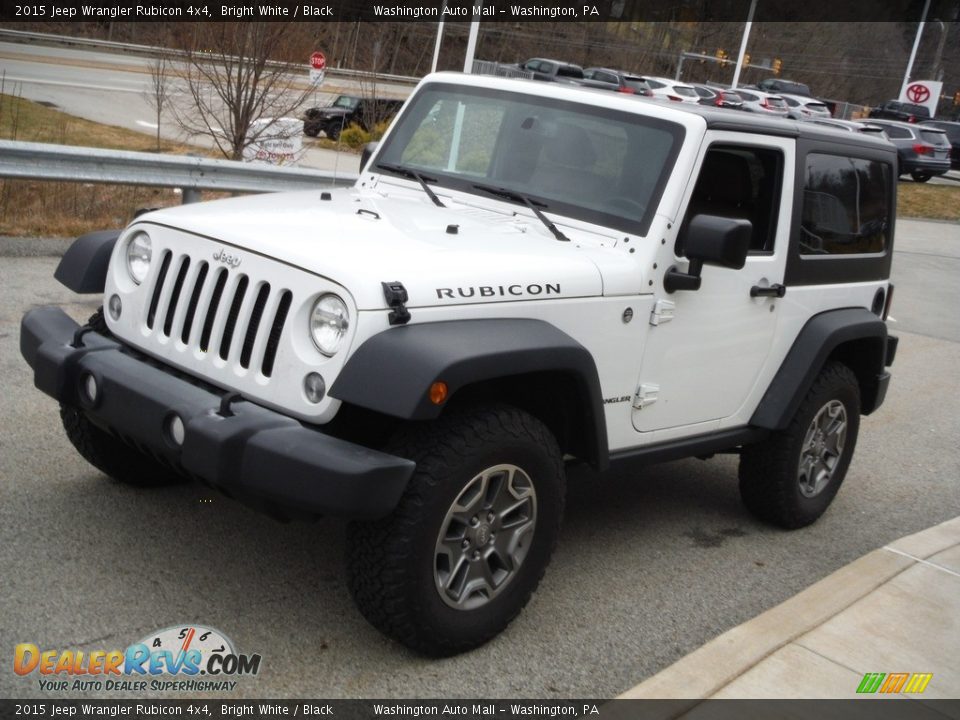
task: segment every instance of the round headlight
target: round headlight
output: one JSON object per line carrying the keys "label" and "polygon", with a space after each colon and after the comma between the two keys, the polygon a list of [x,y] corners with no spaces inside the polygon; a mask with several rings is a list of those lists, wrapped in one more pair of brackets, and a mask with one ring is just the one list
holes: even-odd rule
{"label": "round headlight", "polygon": [[152,243],[148,235],[144,233],[138,233],[128,244],[126,253],[127,267],[130,275],[134,282],[138,284],[142,283],[147,276],[150,266],[152,255]]}
{"label": "round headlight", "polygon": [[333,356],[339,349],[341,343],[349,327],[349,317],[348,310],[344,302],[336,295],[328,294],[319,298],[314,305],[310,315],[310,332],[314,343],[320,352],[327,356]]}

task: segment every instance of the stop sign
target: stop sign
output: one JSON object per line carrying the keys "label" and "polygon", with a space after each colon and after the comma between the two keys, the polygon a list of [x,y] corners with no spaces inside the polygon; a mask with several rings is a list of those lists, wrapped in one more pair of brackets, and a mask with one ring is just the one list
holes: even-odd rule
{"label": "stop sign", "polygon": [[326,66],[326,61],[325,56],[321,51],[316,51],[311,54],[310,58],[310,62],[311,66],[314,70],[324,70]]}

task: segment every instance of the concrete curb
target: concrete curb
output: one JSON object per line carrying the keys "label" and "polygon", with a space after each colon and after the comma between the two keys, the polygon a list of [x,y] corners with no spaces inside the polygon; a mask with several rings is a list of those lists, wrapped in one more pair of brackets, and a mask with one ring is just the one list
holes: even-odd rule
{"label": "concrete curb", "polygon": [[[868,554],[842,568],[783,603],[747,622],[724,633],[657,674],[620,695],[618,699],[687,699],[691,701],[687,709],[708,698],[783,647],[832,618],[907,569],[960,542],[960,517],[900,539]],[[674,705],[672,716],[685,711]]]}
{"label": "concrete curb", "polygon": [[75,238],[29,238],[0,236],[0,257],[61,257]]}

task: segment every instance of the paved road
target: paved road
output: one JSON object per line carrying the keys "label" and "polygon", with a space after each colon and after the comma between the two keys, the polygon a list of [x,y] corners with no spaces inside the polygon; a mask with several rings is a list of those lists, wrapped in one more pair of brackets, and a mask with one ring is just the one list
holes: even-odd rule
{"label": "paved road", "polygon": [[[3,92],[50,105],[66,113],[92,121],[120,127],[156,136],[156,114],[148,102],[150,91],[149,59],[123,55],[0,42],[0,73]],[[334,152],[311,147],[312,140],[304,138],[308,150],[301,164],[306,167],[330,170],[338,169],[357,170],[358,160],[353,154],[340,155]],[[361,90],[356,82],[341,79],[327,82],[307,99],[306,106],[328,105],[339,93],[357,93]],[[185,139],[169,114],[161,117],[161,137],[181,142]],[[380,82],[377,87],[391,96],[406,97],[411,87]],[[185,93],[183,84],[172,79],[169,93],[175,101]],[[213,146],[211,139],[195,138],[189,142],[202,146]]]}
{"label": "paved road", "polygon": [[[77,298],[52,280],[54,258],[0,257],[0,417],[4,417],[0,459],[0,650],[9,654],[16,643],[33,642],[45,648],[94,650],[124,647],[155,629],[195,621],[223,630],[242,651],[263,654],[263,673],[237,690],[244,697],[611,697],[658,671],[711,638],[773,606],[859,556],[892,540],[960,514],[960,447],[960,393],[956,393],[960,356],[960,225],[901,221],[897,229],[895,330],[902,337],[889,397],[881,412],[863,421],[859,448],[846,483],[830,511],[815,526],[788,534],[754,522],[739,504],[733,458],[688,461],[601,477],[573,471],[563,538],[541,588],[520,618],[500,638],[467,655],[440,661],[421,659],[371,630],[353,607],[343,581],[343,523],[281,524],[194,485],[139,492],[105,478],[79,459],[63,437],[54,404],[32,387],[31,376],[18,351],[18,321],[23,312],[36,304],[64,303],[78,319],[90,313],[97,301]],[[39,696],[36,681],[11,674],[8,655],[0,675],[0,697]]]}

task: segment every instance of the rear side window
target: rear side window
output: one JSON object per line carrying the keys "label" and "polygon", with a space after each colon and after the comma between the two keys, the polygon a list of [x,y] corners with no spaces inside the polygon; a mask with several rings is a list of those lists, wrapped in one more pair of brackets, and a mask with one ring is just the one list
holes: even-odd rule
{"label": "rear side window", "polygon": [[946,135],[943,131],[921,130],[919,132],[921,139],[936,146],[944,146],[948,144]]}
{"label": "rear side window", "polygon": [[692,88],[684,86],[674,86],[674,90],[678,95],[690,97],[696,97],[697,95],[696,91]]}
{"label": "rear side window", "polygon": [[912,137],[911,132],[907,129],[894,126],[886,126],[882,126],[886,132],[887,136],[891,138],[908,138]]}
{"label": "rear side window", "polygon": [[800,255],[842,255],[872,253],[882,253],[888,245],[891,221],[890,182],[890,166],[883,162],[816,153],[807,155],[800,233]]}

